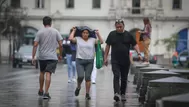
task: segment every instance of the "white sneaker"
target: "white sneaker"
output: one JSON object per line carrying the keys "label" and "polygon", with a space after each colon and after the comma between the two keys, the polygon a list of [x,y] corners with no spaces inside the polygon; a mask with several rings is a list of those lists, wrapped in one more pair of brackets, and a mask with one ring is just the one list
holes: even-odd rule
{"label": "white sneaker", "polygon": [[71,80],[74,82],[76,82],[76,79],[74,78]]}
{"label": "white sneaker", "polygon": [[68,82],[69,83],[73,82],[69,79]]}

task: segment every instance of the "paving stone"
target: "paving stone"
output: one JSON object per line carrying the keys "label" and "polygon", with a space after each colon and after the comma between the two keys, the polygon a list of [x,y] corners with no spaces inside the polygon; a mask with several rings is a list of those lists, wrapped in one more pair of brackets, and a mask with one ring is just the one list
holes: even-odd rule
{"label": "paving stone", "polygon": [[67,81],[68,77],[67,70],[67,66],[61,65],[59,64],[57,67],[56,73],[52,75],[52,83],[49,92],[52,98],[49,100],[43,100],[42,98],[38,97],[37,93],[39,88],[39,82],[38,84],[39,76],[39,71],[35,69],[31,68],[28,68],[18,69],[4,73],[0,77],[0,107],[121,107],[139,107],[141,106],[139,102],[138,101],[138,96],[135,90],[136,86],[132,84],[133,80],[133,75],[129,75],[128,79],[129,79],[126,97],[127,98],[127,102],[123,103],[122,102],[116,103],[114,102],[113,97],[113,74],[109,65],[109,67],[105,67],[97,72],[97,80],[95,85],[92,84],[90,93],[92,98],[90,101],[86,101],[85,98],[85,82],[83,82],[80,94],[78,97],[75,97],[74,92],[76,87],[76,83],[68,83]]}

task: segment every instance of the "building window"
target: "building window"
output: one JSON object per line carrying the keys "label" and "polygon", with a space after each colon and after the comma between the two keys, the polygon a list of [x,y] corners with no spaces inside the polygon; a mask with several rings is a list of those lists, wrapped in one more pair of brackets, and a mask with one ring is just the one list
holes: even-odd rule
{"label": "building window", "polygon": [[20,8],[20,3],[21,5],[20,0],[11,0],[11,7],[16,8]]}
{"label": "building window", "polygon": [[66,8],[74,8],[74,0],[66,0]]}
{"label": "building window", "polygon": [[92,4],[93,2],[92,7],[95,8],[101,8],[101,0],[93,0]]}
{"label": "building window", "polygon": [[36,8],[44,8],[45,5],[44,0],[36,0]]}
{"label": "building window", "polygon": [[173,0],[173,7],[171,8],[176,9],[182,9],[182,0]]}
{"label": "building window", "polygon": [[140,7],[141,3],[140,0],[132,0],[132,5],[133,9],[132,10],[132,14],[140,14],[141,12]]}

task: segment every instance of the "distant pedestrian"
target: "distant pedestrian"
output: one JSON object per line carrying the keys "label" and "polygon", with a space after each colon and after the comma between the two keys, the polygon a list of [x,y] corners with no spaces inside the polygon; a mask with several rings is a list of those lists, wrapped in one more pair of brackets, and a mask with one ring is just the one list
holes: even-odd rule
{"label": "distant pedestrian", "polygon": [[[92,84],[96,84],[97,68],[96,68],[96,55],[95,55],[95,58],[94,59],[93,71],[92,70],[91,81],[92,81]],[[103,56],[103,60],[104,60],[104,48],[102,48],[102,56]],[[95,53],[96,54],[96,53]]]}
{"label": "distant pedestrian", "polygon": [[[57,52],[56,54],[57,42],[59,45],[59,50],[60,54],[59,58],[61,61],[62,57],[62,38],[59,32],[55,29],[51,27],[52,21],[53,20],[49,17],[47,16],[43,18],[43,22],[44,28],[43,28],[37,32],[34,42],[32,56],[32,63],[35,64],[35,60],[36,51],[39,44],[39,52],[38,56],[40,67],[40,76],[39,78],[40,88],[38,92],[39,97],[40,96],[43,96],[44,99],[48,99],[51,98],[49,94],[49,89],[51,81],[51,74],[54,73],[55,73],[56,67],[58,61]],[[44,79],[45,81],[45,92],[43,91]],[[46,81],[44,76],[46,73]]]}
{"label": "distant pedestrian", "polygon": [[[106,42],[107,44],[105,50],[104,62],[106,66],[108,63],[108,56],[110,48],[111,46],[111,58],[112,70],[114,75],[113,79],[114,87],[114,100],[116,101],[120,101],[120,93],[121,95],[121,99],[122,101],[126,101],[126,96],[125,96],[127,84],[127,79],[131,62],[130,61],[129,53],[130,45],[134,46],[134,47],[138,54],[138,56],[141,60],[141,56],[138,45],[137,44],[135,39],[134,38],[128,31],[124,30],[125,25],[123,20],[116,20],[115,24],[116,30],[110,32],[107,38]],[[120,75],[121,77],[121,88],[120,85]]]}
{"label": "distant pedestrian", "polygon": [[[85,27],[81,29],[81,37],[74,37],[76,33],[76,27],[73,27],[73,29],[72,33],[71,33],[69,38],[72,42],[76,43],[77,50],[76,53],[76,65],[78,78],[77,81],[77,87],[75,91],[75,96],[78,96],[80,91],[82,82],[85,76],[86,86],[86,99],[89,100],[91,99],[90,95],[89,95],[91,83],[91,75],[93,68],[94,59],[95,53],[95,44],[97,44],[97,39],[90,37],[90,32],[89,28]],[[103,43],[103,41],[98,31],[96,31],[96,34],[101,43]]]}
{"label": "distant pedestrian", "polygon": [[142,37],[144,48],[144,52],[145,60],[144,64],[149,64],[149,55],[150,53],[149,48],[151,40],[151,33],[152,29],[151,24],[149,18],[145,18],[143,19],[144,25],[144,30],[143,31],[139,31],[143,36]]}
{"label": "distant pedestrian", "polygon": [[94,61],[92,73],[91,78],[92,84],[96,84],[96,77],[97,73],[96,62],[96,57],[95,55]]}
{"label": "distant pedestrian", "polygon": [[69,41],[68,37],[67,37],[63,39],[63,48],[66,55],[66,60],[68,71],[68,83],[71,83],[73,78],[72,75],[73,77],[72,73],[73,74],[72,70],[73,72],[72,61],[72,57],[71,44],[70,39]]}
{"label": "distant pedestrian", "polygon": [[[76,82],[77,69],[76,68],[76,50],[77,52],[76,48],[76,44],[72,42],[71,43],[72,58],[72,81],[75,82]],[[71,32],[70,31],[70,33],[71,33]]]}
{"label": "distant pedestrian", "polygon": [[178,65],[178,53],[176,52],[174,52],[172,56],[172,64],[175,69]]}

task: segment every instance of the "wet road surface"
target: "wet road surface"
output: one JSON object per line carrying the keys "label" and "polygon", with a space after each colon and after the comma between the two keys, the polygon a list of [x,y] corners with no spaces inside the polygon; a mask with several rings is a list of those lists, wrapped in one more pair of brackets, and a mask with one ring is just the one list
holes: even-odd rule
{"label": "wet road surface", "polygon": [[35,69],[30,67],[26,67],[22,69],[11,69],[11,67],[4,67],[4,68],[0,66],[2,74],[0,76],[0,107],[140,107],[138,101],[138,96],[136,92],[135,93],[136,88],[137,87],[132,84],[133,76],[129,74],[129,80],[127,92],[127,100],[124,104],[123,102],[115,103],[113,99],[113,75],[110,67],[105,67],[102,69],[98,71],[96,84],[92,84],[91,87],[91,100],[86,102],[85,97],[85,86],[83,82],[82,87],[79,97],[74,97],[75,86],[76,88],[76,83],[68,83],[67,80],[67,72],[66,65],[62,66],[64,65],[59,64],[57,67],[56,73],[52,75],[51,87],[50,88],[49,92],[51,96],[51,100],[43,100],[42,98],[38,97],[37,93],[39,88],[38,78],[39,76],[39,71]]}

